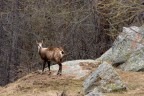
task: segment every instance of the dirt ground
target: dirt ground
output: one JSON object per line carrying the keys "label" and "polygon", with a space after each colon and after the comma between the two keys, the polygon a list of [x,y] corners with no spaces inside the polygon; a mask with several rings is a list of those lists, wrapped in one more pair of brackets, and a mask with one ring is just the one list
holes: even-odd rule
{"label": "dirt ground", "polygon": [[[84,78],[83,78],[79,80],[73,79],[73,77],[69,75],[70,76],[66,75],[58,76],[54,74],[48,75],[48,74],[46,71],[45,73],[41,75],[41,74],[37,72],[34,72],[20,79],[13,83],[9,84],[8,85],[4,87],[0,87],[0,96],[83,96],[82,87],[83,82]],[[122,92],[104,93],[105,96],[144,96],[144,73],[142,72],[124,72],[118,69],[116,69],[117,71],[120,75],[125,84],[128,86],[128,90],[123,92]],[[62,94],[67,94],[65,95],[60,95]],[[54,73],[53,71],[52,73]]]}

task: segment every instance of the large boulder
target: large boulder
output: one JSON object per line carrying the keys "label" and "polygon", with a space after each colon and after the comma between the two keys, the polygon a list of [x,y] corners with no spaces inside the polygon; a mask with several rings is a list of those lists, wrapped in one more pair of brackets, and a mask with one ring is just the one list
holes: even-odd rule
{"label": "large boulder", "polygon": [[119,66],[119,68],[123,69],[125,71],[144,71],[144,48],[140,49],[142,50],[137,50],[137,51],[131,54],[130,54],[129,58],[126,62]]}
{"label": "large boulder", "polygon": [[119,76],[112,66],[108,63],[107,62],[103,62],[91,75],[86,78],[86,80],[85,80],[83,85],[85,94],[89,94],[95,90],[95,89],[100,91],[101,92],[109,92],[122,90],[126,90],[126,88],[125,84],[124,84]]}
{"label": "large boulder", "polygon": [[144,67],[144,51],[143,53],[144,47],[144,26],[139,27],[133,26],[131,27],[125,27],[123,28],[123,32],[118,36],[113,44],[113,46],[99,58],[97,60],[107,61],[111,62],[114,66],[118,66],[120,68],[124,70],[131,71],[143,71]]}

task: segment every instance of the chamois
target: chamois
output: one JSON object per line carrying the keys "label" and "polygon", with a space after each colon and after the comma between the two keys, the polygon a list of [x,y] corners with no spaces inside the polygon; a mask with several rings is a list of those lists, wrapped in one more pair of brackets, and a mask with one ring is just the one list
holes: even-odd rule
{"label": "chamois", "polygon": [[55,48],[51,47],[45,48],[42,47],[43,41],[42,42],[38,42],[36,41],[38,45],[38,52],[40,56],[43,61],[43,65],[42,72],[42,74],[45,68],[45,64],[47,63],[48,64],[49,74],[51,73],[50,70],[50,65],[51,61],[52,61],[56,62],[59,66],[59,71],[58,69],[57,75],[61,75],[62,73],[62,66],[61,62],[62,64],[62,59],[64,55],[64,51],[63,48],[59,47],[53,47]]}

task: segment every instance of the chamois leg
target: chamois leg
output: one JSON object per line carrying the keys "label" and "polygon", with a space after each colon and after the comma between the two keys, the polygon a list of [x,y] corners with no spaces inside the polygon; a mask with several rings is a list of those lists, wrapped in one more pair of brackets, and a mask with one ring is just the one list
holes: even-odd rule
{"label": "chamois leg", "polygon": [[45,62],[44,60],[43,65],[42,74],[44,72],[46,61]]}
{"label": "chamois leg", "polygon": [[62,73],[62,64],[61,63],[57,64],[59,65],[59,69],[57,75],[61,75]]}
{"label": "chamois leg", "polygon": [[49,76],[51,74],[50,67],[50,61],[47,61],[49,72]]}

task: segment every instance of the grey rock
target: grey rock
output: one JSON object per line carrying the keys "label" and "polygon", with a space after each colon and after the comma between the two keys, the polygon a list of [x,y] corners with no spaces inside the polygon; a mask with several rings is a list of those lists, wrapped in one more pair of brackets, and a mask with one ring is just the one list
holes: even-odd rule
{"label": "grey rock", "polygon": [[97,59],[100,60],[105,61],[109,61],[115,66],[117,66],[122,69],[128,71],[144,71],[144,51],[143,53],[144,45],[144,25],[140,27],[133,26],[129,27],[125,27],[123,28],[123,32],[118,36],[114,42],[112,47],[107,51],[99,58]]}
{"label": "grey rock", "polygon": [[83,85],[85,94],[92,92],[96,87],[100,92],[109,92],[122,90],[126,90],[126,87],[117,73],[111,65],[106,62],[102,62],[104,63],[100,65],[99,66],[91,75],[86,78],[86,80],[85,80]]}
{"label": "grey rock", "polygon": [[131,54],[128,60],[126,60],[128,61],[123,64],[118,67],[122,69],[125,71],[144,71],[144,48],[142,48],[142,49],[135,52]]}
{"label": "grey rock", "polygon": [[84,96],[104,96],[103,93],[101,93],[96,87],[94,90],[86,95]]}
{"label": "grey rock", "polygon": [[[67,61],[62,63],[63,67],[62,74],[64,75],[68,75],[74,77],[74,79],[80,79],[85,76],[89,74],[90,74],[91,70],[85,69],[82,68],[81,63],[85,64],[83,65],[87,65],[91,66],[95,65],[94,62],[95,64],[95,60],[89,59],[85,60],[77,60]],[[52,71],[57,71],[59,67],[57,63],[56,65],[52,65],[51,68]],[[56,72],[55,73],[56,75]]]}

